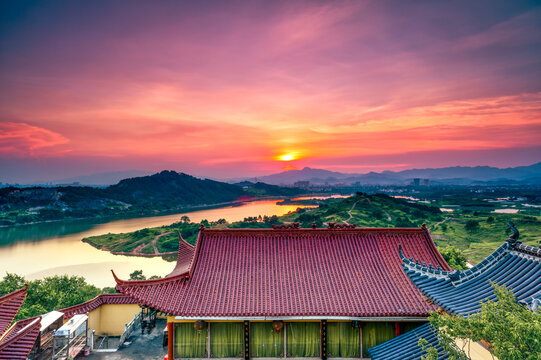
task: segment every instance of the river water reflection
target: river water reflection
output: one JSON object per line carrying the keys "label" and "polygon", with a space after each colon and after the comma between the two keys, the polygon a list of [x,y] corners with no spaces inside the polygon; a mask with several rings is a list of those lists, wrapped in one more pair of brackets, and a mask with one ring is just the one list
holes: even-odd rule
{"label": "river water reflection", "polygon": [[187,215],[194,223],[205,219],[213,221],[223,218],[231,222],[241,220],[249,216],[268,215],[282,215],[303,206],[294,205],[276,206],[276,200],[260,200],[239,205],[159,216],[118,220],[100,224],[95,220],[88,220],[65,222],[57,222],[5,228],[0,228],[0,278],[7,272],[20,274],[31,280],[57,274],[65,274],[83,276],[91,283],[99,287],[114,286],[114,281],[110,271],[112,268],[120,278],[128,278],[132,270],[141,269],[146,276],[155,275],[163,276],[172,271],[174,264],[159,258],[147,258],[116,255],[96,249],[80,241],[85,237],[110,233],[130,232],[144,228],[168,225],[179,220],[181,215]]}

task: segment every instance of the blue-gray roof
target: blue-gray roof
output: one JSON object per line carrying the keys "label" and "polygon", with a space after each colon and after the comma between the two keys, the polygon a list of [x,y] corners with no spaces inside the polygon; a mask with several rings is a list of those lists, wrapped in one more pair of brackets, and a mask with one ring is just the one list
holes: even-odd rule
{"label": "blue-gray roof", "polygon": [[[505,242],[502,246],[476,266],[466,271],[446,271],[430,266],[422,265],[417,261],[405,258],[400,250],[404,270],[417,288],[429,299],[451,314],[459,314],[467,316],[478,312],[481,307],[480,303],[489,299],[496,300],[496,296],[491,285],[491,281],[505,286],[513,291],[516,298],[522,303],[529,307],[532,311],[541,306],[541,248],[534,247],[516,243]],[[373,360],[384,359],[400,359],[409,360],[418,359],[427,353],[418,346],[419,337],[426,339],[430,345],[438,350],[438,360],[449,358],[439,344],[438,336],[428,323],[398,337],[371,348],[367,350]]]}
{"label": "blue-gray roof", "polygon": [[502,246],[476,266],[465,271],[457,271],[451,272],[443,271],[422,265],[412,259],[407,259],[400,253],[404,263],[403,268],[416,287],[429,299],[451,314],[469,315],[478,312],[481,306],[480,302],[488,300],[497,300],[490,282],[505,286],[512,291],[517,299],[529,305],[535,304],[541,290],[541,249],[521,244],[512,244],[505,242]]}
{"label": "blue-gray roof", "polygon": [[427,323],[413,330],[407,332],[395,338],[369,349],[368,352],[372,360],[415,360],[428,354],[417,345],[420,338],[426,339],[430,345],[438,350],[438,360],[448,359],[449,354],[444,351],[439,343],[437,335],[429,323]]}

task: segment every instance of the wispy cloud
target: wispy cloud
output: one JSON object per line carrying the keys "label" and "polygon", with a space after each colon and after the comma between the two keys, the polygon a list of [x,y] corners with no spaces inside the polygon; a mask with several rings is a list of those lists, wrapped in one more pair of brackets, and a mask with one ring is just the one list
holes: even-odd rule
{"label": "wispy cloud", "polygon": [[58,146],[68,143],[68,139],[57,133],[40,127],[30,125],[25,123],[13,122],[0,122],[0,154],[16,156],[34,156],[38,153],[43,154],[57,154],[59,150],[55,150]]}

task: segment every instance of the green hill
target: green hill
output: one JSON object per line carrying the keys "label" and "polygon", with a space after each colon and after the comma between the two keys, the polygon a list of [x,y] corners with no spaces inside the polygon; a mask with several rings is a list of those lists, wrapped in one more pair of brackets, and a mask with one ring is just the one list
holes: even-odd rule
{"label": "green hill", "polygon": [[[268,228],[273,224],[300,222],[302,227],[311,228],[314,221],[318,227],[325,227],[329,222],[355,224],[359,227],[418,227],[425,223],[429,229],[437,246],[443,248],[451,245],[462,250],[470,261],[478,262],[487,256],[503,243],[508,233],[507,224],[511,219],[515,222],[521,233],[520,241],[536,246],[541,238],[540,226],[541,222],[539,217],[522,214],[509,214],[469,212],[458,211],[451,213],[442,213],[438,207],[404,200],[383,194],[373,194],[357,193],[357,195],[342,199],[328,199],[327,202],[314,209],[299,208],[294,212],[283,216],[261,217],[256,214],[240,222],[228,223],[224,220],[211,223],[204,221],[204,226],[212,228]],[[132,233],[120,234],[109,234],[87,238],[83,240],[98,248],[109,251],[135,254],[157,255],[168,252],[175,252],[178,248],[178,232],[181,232],[183,238],[190,243],[195,243],[199,225],[185,220],[166,226],[140,230]],[[154,245],[159,252],[155,252]],[[174,260],[174,256],[169,257]]]}
{"label": "green hill", "polygon": [[370,195],[363,193],[357,193],[357,195],[327,204],[320,205],[319,208],[310,211],[302,209],[294,214],[285,215],[281,220],[287,222],[300,222],[302,227],[310,227],[314,221],[318,227],[330,222],[355,224],[362,227],[419,227],[422,223],[431,224],[443,220],[443,214],[439,208],[422,204],[409,202],[383,194],[376,194]]}
{"label": "green hill", "polygon": [[199,179],[189,175],[172,171],[163,171],[154,175],[125,179],[114,185],[105,188],[83,187],[43,187],[21,188],[10,187],[0,189],[0,225],[6,226],[36,222],[77,218],[106,217],[118,216],[129,217],[153,215],[157,213],[204,206],[210,206],[264,196],[292,196],[305,192],[300,189],[283,188],[259,183],[240,186],[207,179]]}

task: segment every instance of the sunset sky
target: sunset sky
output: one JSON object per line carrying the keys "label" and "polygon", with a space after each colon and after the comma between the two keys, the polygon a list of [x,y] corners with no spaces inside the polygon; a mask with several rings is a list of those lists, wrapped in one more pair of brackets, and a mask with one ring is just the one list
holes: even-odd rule
{"label": "sunset sky", "polygon": [[156,171],[168,169],[217,178],[256,176],[307,166],[345,172],[360,172],[463,165],[519,166],[541,161],[541,2],[535,1],[189,1],[2,1],[0,11],[0,182],[27,182],[130,169]]}

